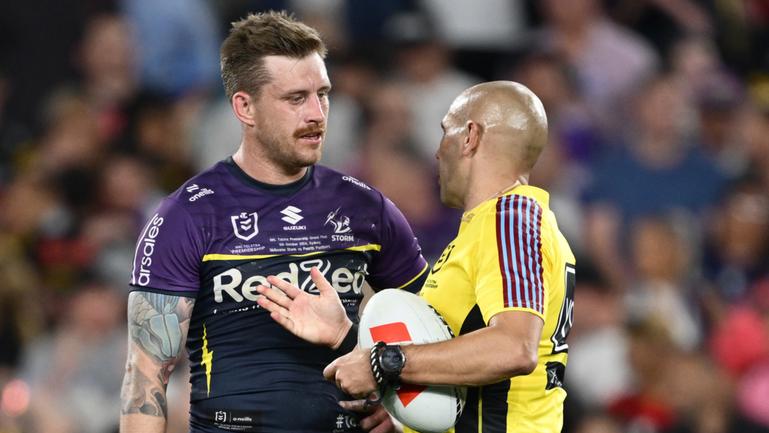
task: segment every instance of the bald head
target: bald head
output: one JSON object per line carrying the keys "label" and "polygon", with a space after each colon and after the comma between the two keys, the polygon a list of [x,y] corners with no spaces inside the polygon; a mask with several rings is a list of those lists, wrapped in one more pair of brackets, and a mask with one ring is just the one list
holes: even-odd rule
{"label": "bald head", "polygon": [[509,157],[521,169],[527,172],[532,169],[547,141],[547,120],[544,108],[538,97],[526,87],[521,84],[510,81],[496,81],[482,83],[469,88],[457,97],[450,107],[448,115],[456,118],[459,124],[464,124],[469,120],[480,126],[484,142],[487,144],[487,150],[492,152],[497,157]]}

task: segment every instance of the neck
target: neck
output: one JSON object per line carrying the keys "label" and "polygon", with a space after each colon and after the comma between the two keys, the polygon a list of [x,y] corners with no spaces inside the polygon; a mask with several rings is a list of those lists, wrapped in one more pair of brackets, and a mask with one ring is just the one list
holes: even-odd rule
{"label": "neck", "polygon": [[471,183],[468,188],[468,193],[465,200],[464,212],[474,208],[486,201],[503,195],[514,188],[520,185],[528,185],[528,175],[522,175],[517,177],[499,177],[493,180],[489,180],[480,182],[475,186]]}
{"label": "neck", "polygon": [[280,185],[292,183],[302,178],[307,173],[307,167],[303,167],[296,169],[288,169],[275,163],[262,152],[260,147],[253,145],[248,145],[244,138],[239,148],[233,156],[235,163],[250,177],[260,182],[273,185]]}

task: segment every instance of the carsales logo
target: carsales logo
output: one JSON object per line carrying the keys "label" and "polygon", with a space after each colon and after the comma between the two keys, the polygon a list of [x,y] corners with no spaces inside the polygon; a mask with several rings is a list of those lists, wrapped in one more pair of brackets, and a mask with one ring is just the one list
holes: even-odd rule
{"label": "carsales logo", "polygon": [[134,268],[138,262],[139,267],[138,280],[135,271],[133,276],[134,280],[133,283],[142,286],[147,286],[150,282],[150,268],[153,261],[152,256],[154,253],[156,238],[160,232],[160,228],[165,220],[156,213],[149,222],[144,235],[140,240],[138,245],[136,255],[138,256],[141,252],[141,259],[134,263]]}

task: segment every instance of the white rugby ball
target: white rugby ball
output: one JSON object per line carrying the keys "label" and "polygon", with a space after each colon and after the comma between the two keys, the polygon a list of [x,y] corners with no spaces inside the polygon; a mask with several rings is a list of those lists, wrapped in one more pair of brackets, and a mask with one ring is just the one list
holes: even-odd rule
{"label": "white rugby ball", "polygon": [[[358,336],[358,342],[361,347],[370,348],[375,342],[382,341],[392,344],[422,344],[438,342],[453,338],[452,332],[441,316],[422,298],[407,291],[395,289],[387,289],[374,294],[367,303],[361,317]],[[399,390],[389,389],[384,390],[382,404],[388,412],[402,423],[421,432],[442,432],[454,426],[459,417],[464,406],[466,395],[466,388],[457,386],[427,386],[408,384],[402,384]]]}

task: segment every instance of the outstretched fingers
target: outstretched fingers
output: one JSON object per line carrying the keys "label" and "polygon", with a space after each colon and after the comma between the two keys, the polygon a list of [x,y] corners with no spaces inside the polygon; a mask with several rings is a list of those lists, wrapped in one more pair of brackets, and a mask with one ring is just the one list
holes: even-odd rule
{"label": "outstretched fingers", "polygon": [[280,278],[273,276],[268,276],[267,280],[273,287],[277,287],[284,295],[293,300],[298,296],[304,293],[302,290],[290,283]]}
{"label": "outstretched fingers", "polygon": [[280,311],[270,311],[270,317],[279,324],[293,333],[295,326],[294,322],[290,319],[288,315],[283,313],[287,310]]}
{"label": "outstretched fingers", "polygon": [[285,326],[286,321],[291,322],[289,318],[290,314],[289,310],[268,298],[266,294],[271,290],[263,286],[258,286],[256,290],[264,295],[257,298],[256,303],[262,308],[271,313],[271,317],[280,324]]}
{"label": "outstretched fingers", "polygon": [[326,296],[330,295],[338,298],[337,292],[317,267],[312,267],[310,274],[313,282],[318,289],[320,296]]}
{"label": "outstretched fingers", "polygon": [[[280,290],[262,285],[256,287],[257,292],[264,296],[258,298],[257,302],[264,307],[264,305],[258,301],[266,298],[269,303],[288,310],[291,307],[292,299],[285,295],[285,293]],[[270,311],[274,311],[271,309],[266,307]]]}

